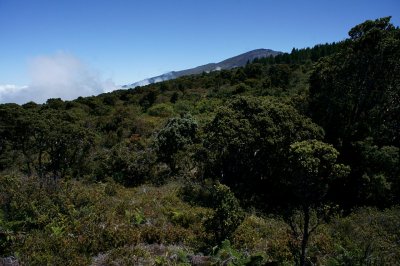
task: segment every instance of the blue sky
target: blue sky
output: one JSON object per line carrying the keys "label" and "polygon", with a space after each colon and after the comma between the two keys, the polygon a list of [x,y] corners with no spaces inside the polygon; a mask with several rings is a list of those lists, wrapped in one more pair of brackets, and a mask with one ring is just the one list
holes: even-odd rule
{"label": "blue sky", "polygon": [[[223,0],[179,0],[164,1],[146,0],[131,1],[125,0],[0,0],[0,85],[30,86],[38,78],[32,74],[46,62],[51,71],[57,68],[60,60],[69,67],[76,67],[89,76],[95,76],[96,84],[101,84],[105,81],[119,85],[126,84],[173,70],[179,70],[221,60],[256,48],[267,48],[280,51],[290,51],[293,47],[300,48],[322,43],[342,40],[347,37],[347,33],[351,27],[368,19],[392,15],[392,23],[398,26],[400,22],[400,0],[363,1],[359,0],[335,1],[313,1]],[[88,77],[79,74],[80,78],[87,81]],[[44,69],[39,73],[45,75],[48,69]]]}

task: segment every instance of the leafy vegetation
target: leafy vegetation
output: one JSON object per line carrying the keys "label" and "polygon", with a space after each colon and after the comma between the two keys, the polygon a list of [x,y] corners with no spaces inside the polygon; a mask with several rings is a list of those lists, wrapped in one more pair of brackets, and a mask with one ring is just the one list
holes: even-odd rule
{"label": "leafy vegetation", "polygon": [[322,265],[395,265],[400,263],[400,145],[399,141],[400,123],[400,29],[393,26],[388,17],[362,23],[349,31],[350,38],[338,43],[319,45],[249,62],[245,67],[183,77],[165,82],[68,101],[53,98],[41,105],[31,102],[22,105],[0,104],[0,263],[11,258],[28,265]]}

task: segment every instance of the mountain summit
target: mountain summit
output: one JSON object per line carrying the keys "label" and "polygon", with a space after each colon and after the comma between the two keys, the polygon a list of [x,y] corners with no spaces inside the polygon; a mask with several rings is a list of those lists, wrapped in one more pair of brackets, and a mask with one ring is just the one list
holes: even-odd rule
{"label": "mountain summit", "polygon": [[163,81],[169,80],[188,75],[200,74],[204,72],[207,72],[232,69],[232,68],[239,67],[245,66],[247,62],[252,61],[257,58],[269,57],[270,56],[275,56],[281,53],[270,49],[256,49],[227,59],[222,61],[218,63],[211,63],[203,65],[193,68],[179,71],[175,71],[169,72],[165,74],[150,78],[137,82],[133,83],[129,85],[124,85],[123,88],[133,88],[137,86],[143,86]]}

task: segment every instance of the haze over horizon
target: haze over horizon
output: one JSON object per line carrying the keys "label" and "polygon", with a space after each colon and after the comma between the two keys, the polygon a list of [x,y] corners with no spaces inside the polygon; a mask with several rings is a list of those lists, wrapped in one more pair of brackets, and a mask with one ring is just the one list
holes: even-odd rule
{"label": "haze over horizon", "polygon": [[304,3],[294,3],[290,1],[232,1],[134,1],[85,1],[69,0],[54,1],[46,0],[31,1],[15,0],[0,0],[0,31],[2,39],[0,43],[0,103],[9,102],[23,103],[31,100],[41,102],[48,98],[59,97],[66,100],[113,90],[119,85],[127,84],[174,70],[181,70],[213,62],[218,62],[230,57],[258,48],[264,48],[278,51],[289,52],[293,47],[298,48],[310,47],[316,44],[338,41],[345,39],[350,28],[366,20],[392,15],[392,24],[399,26],[400,3],[395,0],[371,1],[308,1]]}

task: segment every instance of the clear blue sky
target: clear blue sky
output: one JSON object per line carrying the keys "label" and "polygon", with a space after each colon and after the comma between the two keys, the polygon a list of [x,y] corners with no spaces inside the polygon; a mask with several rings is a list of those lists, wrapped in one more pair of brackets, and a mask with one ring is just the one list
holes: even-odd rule
{"label": "clear blue sky", "polygon": [[366,20],[391,15],[393,24],[400,25],[400,0],[384,0],[374,1],[364,0],[310,1],[282,0],[278,1],[258,0],[159,0],[131,0],[0,0],[0,84],[11,84],[26,85],[31,82],[27,69],[30,61],[37,57],[64,53],[74,56],[100,73],[103,78],[110,78],[117,84],[125,84],[173,70],[179,70],[211,62],[216,62],[252,49],[265,48],[281,51],[290,51],[293,47],[300,48],[322,43],[342,40],[347,37],[348,30],[353,26]]}

